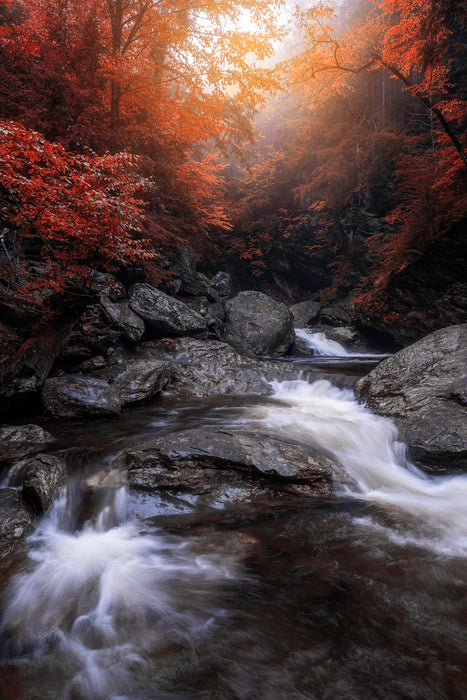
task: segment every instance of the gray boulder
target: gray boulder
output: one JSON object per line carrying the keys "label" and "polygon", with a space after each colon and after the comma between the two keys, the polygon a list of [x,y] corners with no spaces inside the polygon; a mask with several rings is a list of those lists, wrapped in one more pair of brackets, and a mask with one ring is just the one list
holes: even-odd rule
{"label": "gray boulder", "polygon": [[23,501],[21,493],[15,489],[9,488],[0,488],[0,511],[2,515],[0,519],[0,562],[12,555],[14,551],[23,541],[26,536],[32,531],[34,522],[32,514],[27,508]]}
{"label": "gray boulder", "polygon": [[240,293],[235,297],[227,302],[225,306],[226,314],[226,322],[224,340],[235,347],[243,350],[250,351],[258,355],[280,356],[286,353],[292,344],[294,336],[293,325],[293,316],[287,306],[260,292],[247,291]]}
{"label": "gray boulder", "polygon": [[180,335],[202,334],[207,332],[206,320],[199,314],[191,309],[185,304],[174,298],[147,284],[138,283],[132,287],[129,304],[132,310],[155,330],[161,334]]}
{"label": "gray boulder", "polygon": [[101,298],[101,305],[105,315],[110,322],[117,330],[122,331],[125,337],[129,340],[133,342],[140,340],[144,333],[145,329],[144,321],[135,313],[131,309],[128,301],[123,301],[114,303],[104,294]]}
{"label": "gray boulder", "polygon": [[105,380],[72,375],[65,375],[52,378],[46,380],[42,389],[42,400],[49,413],[58,418],[68,418],[118,414],[121,409],[121,401],[113,387]]}
{"label": "gray boulder", "polygon": [[293,305],[289,308],[293,315],[294,325],[297,328],[306,328],[310,322],[316,319],[321,308],[321,304],[315,301],[304,301]]}
{"label": "gray boulder", "polygon": [[219,489],[232,489],[249,498],[288,494],[308,496],[327,495],[333,492],[332,464],[328,458],[318,453],[312,453],[304,448],[261,435],[219,430],[218,431],[180,432],[163,436],[126,451],[116,459],[118,467],[128,469],[129,484],[134,488],[152,491],[159,490],[179,491],[205,495],[214,491],[219,497]]}
{"label": "gray boulder", "polygon": [[157,359],[165,363],[170,380],[167,390],[182,395],[201,396],[224,394],[257,394],[266,395],[271,393],[270,381],[276,380],[281,381],[298,379],[301,371],[299,367],[285,363],[263,360],[239,354],[228,344],[213,340],[209,341],[184,337],[174,341],[148,342],[143,345],[142,350],[147,358]]}
{"label": "gray boulder", "polygon": [[168,382],[164,362],[156,359],[136,359],[134,360],[125,360],[118,364],[113,365],[99,373],[99,378],[104,379],[110,384],[115,394],[123,406],[144,401],[161,392]]}
{"label": "gray boulder", "polygon": [[467,323],[438,330],[383,361],[367,376],[359,380],[356,386],[356,395],[377,413],[392,418],[400,431],[402,437],[412,449],[412,456],[427,466],[454,469],[467,469]]}
{"label": "gray boulder", "polygon": [[41,427],[33,424],[26,424],[28,425],[12,426],[5,425],[0,427],[0,462],[6,462],[19,458],[36,451],[42,446],[53,441],[55,438]]}

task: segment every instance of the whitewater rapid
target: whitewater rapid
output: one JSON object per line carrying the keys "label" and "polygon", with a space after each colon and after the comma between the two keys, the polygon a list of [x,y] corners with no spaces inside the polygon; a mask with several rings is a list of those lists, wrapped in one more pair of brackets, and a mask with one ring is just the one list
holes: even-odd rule
{"label": "whitewater rapid", "polygon": [[[355,485],[348,493],[366,500],[397,507],[419,518],[418,535],[408,531],[406,541],[413,541],[444,553],[467,553],[467,475],[443,476],[428,476],[409,461],[405,444],[399,441],[397,429],[390,420],[376,415],[355,400],[352,390],[338,388],[325,379],[312,382],[298,380],[285,382],[272,382],[273,396],[279,402],[262,407],[260,422],[262,430],[287,440],[322,450],[336,460],[346,471]],[[251,417],[255,420],[255,409],[250,409]],[[397,538],[404,540],[404,534]]]}
{"label": "whitewater rapid", "polygon": [[[252,583],[245,571],[242,556],[225,545],[221,551],[197,544],[196,538],[184,538],[159,531],[144,523],[127,522],[126,486],[106,489],[99,510],[87,521],[83,515],[82,474],[68,482],[51,511],[41,521],[28,542],[28,559],[21,572],[12,578],[4,602],[0,630],[7,654],[42,697],[88,700],[179,700],[190,696],[164,692],[164,679],[171,674],[174,685],[180,668],[188,677],[197,666],[199,656],[210,656],[210,640],[226,634],[233,611],[228,604],[228,591],[235,589],[235,596]],[[352,507],[345,515],[348,527],[343,537],[375,541],[374,534],[402,547],[415,546],[422,556],[465,557],[467,553],[467,476],[427,476],[410,462],[393,423],[357,403],[351,390],[338,388],[326,380],[311,381],[272,382],[272,396],[254,406],[248,403],[239,419],[237,414],[231,426],[266,433],[326,453],[334,461],[337,473],[344,469],[350,479],[337,479],[337,483],[348,483],[341,495],[346,502],[358,499],[365,502],[364,515],[355,515]],[[344,532],[330,534],[339,541]],[[325,518],[318,527],[328,528]],[[352,547],[350,540],[341,546]]]}
{"label": "whitewater rapid", "polygon": [[1,637],[8,641],[7,654],[15,657],[18,667],[34,678],[45,679],[59,689],[59,700],[135,700],[135,689],[152,687],[156,697],[167,697],[158,691],[156,677],[162,678],[165,659],[179,646],[184,649],[189,664],[195,649],[227,615],[218,600],[220,589],[240,577],[236,559],[225,552],[221,555],[201,553],[188,540],[162,533],[145,531],[139,522],[125,522],[108,527],[116,512],[123,509],[124,490],[119,489],[114,493],[115,502],[104,507],[96,521],[85,523],[83,530],[63,530],[64,510],[70,502],[66,488],[50,513],[45,517],[29,540],[28,562],[25,572],[13,577],[6,595],[0,626]]}
{"label": "whitewater rapid", "polygon": [[333,357],[349,357],[350,353],[338,342],[327,338],[324,332],[318,332],[305,328],[296,328],[295,331],[296,336],[302,340],[313,353],[320,356]]}

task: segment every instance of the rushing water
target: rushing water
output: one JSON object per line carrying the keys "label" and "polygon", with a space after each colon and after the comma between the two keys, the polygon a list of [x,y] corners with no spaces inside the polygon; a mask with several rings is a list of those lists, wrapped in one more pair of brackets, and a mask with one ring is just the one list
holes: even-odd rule
{"label": "rushing water", "polygon": [[[28,557],[3,593],[1,700],[147,700],[158,699],[281,700],[382,698],[429,700],[466,698],[467,544],[467,477],[429,477],[411,464],[391,422],[376,416],[354,401],[352,391],[323,380],[274,383],[271,399],[163,400],[112,422],[63,428],[65,445],[75,440],[72,475],[59,500],[28,542]],[[194,525],[187,506],[167,497],[151,515],[179,514],[178,526],[170,532],[161,518],[128,518],[127,489],[117,481],[89,511],[81,487],[106,472],[109,456],[124,445],[184,427],[193,430],[218,425],[258,430],[328,452],[349,474],[347,490],[331,499],[301,499],[288,504],[245,504],[229,507],[225,518],[199,513]]]}
{"label": "rushing water", "polygon": [[322,332],[312,331],[308,329],[297,329],[295,331],[296,336],[305,342],[306,346],[317,355],[329,357],[348,357],[351,353],[344,348],[344,346],[336,341],[330,339]]}

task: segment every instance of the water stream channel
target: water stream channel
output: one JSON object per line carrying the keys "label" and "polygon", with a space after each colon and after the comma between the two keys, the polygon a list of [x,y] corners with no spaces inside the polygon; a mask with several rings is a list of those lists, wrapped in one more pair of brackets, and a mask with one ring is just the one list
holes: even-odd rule
{"label": "water stream channel", "polygon": [[[365,698],[428,700],[467,698],[467,476],[432,477],[412,466],[392,424],[354,402],[351,385],[358,373],[367,371],[368,359],[321,355],[327,370],[316,379],[311,362],[300,380],[271,384],[271,397],[239,396],[192,399],[165,396],[110,421],[43,424],[60,440],[53,450],[66,453],[73,468],[60,498],[29,539],[27,556],[20,556],[2,599],[0,687],[1,700],[349,700]],[[219,426],[263,431],[306,446],[323,449],[346,469],[347,482],[334,497],[298,498],[294,501],[230,503],[228,497],[207,507],[199,500],[185,496],[137,494],[118,484],[103,494],[90,518],[83,518],[82,483],[108,468],[111,458],[124,447],[181,429],[194,431]]]}

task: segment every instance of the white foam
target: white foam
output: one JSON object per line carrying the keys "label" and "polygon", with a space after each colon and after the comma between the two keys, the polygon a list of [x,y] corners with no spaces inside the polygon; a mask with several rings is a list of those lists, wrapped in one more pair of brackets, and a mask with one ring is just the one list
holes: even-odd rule
{"label": "white foam", "polygon": [[390,420],[376,415],[355,401],[351,391],[338,389],[325,379],[312,383],[304,381],[273,382],[274,397],[284,403],[268,405],[262,413],[262,422],[269,432],[325,451],[344,467],[356,485],[354,494],[368,500],[396,506],[422,518],[424,525],[429,521],[434,542],[445,541],[452,551],[454,537],[456,551],[467,552],[467,475],[430,477],[407,461],[405,447],[398,439],[397,429]]}
{"label": "white foam", "polygon": [[296,336],[305,342],[308,347],[313,350],[316,355],[332,357],[348,357],[350,354],[341,344],[336,341],[327,338],[324,332],[316,332],[305,328],[301,329],[296,328],[295,331]]}

